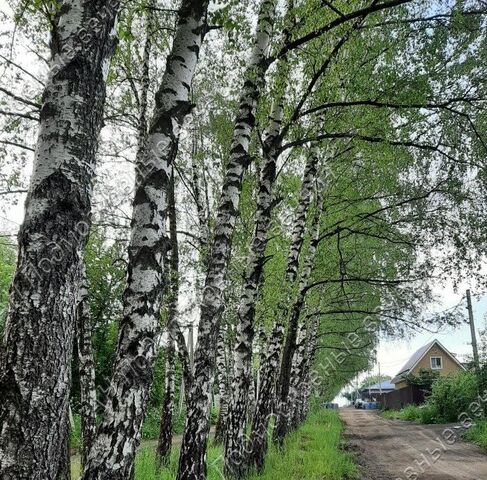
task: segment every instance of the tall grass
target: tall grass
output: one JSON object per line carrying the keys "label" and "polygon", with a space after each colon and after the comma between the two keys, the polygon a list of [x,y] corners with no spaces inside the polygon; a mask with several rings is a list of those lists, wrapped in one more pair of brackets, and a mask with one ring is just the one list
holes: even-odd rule
{"label": "tall grass", "polygon": [[322,410],[314,412],[302,427],[287,438],[282,452],[272,447],[267,457],[264,471],[261,476],[251,476],[249,480],[337,480],[357,478],[358,473],[352,456],[341,449],[341,438],[343,427],[337,412]]}
{"label": "tall grass", "polygon": [[469,429],[465,434],[465,439],[472,442],[477,444],[483,448],[487,450],[487,420],[486,419],[480,421],[474,426]]}
{"label": "tall grass", "polygon": [[[283,450],[271,447],[266,459],[265,468],[262,475],[252,474],[248,480],[345,480],[358,478],[357,471],[352,456],[341,449],[341,438],[343,427],[338,414],[332,411],[320,410],[312,414],[304,425],[286,439]],[[135,474],[135,480],[174,480],[176,476],[179,452],[174,447],[168,467],[158,471],[154,452],[155,448],[154,442],[143,442],[136,459]],[[224,480],[223,472],[223,452],[221,447],[210,446],[208,450],[208,480]],[[73,472],[73,479],[79,478]]]}

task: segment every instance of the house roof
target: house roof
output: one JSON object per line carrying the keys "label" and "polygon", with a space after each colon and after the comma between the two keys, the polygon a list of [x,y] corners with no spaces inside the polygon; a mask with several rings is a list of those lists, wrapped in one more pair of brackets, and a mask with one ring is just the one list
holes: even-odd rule
{"label": "house roof", "polygon": [[416,366],[433,346],[436,344],[447,354],[451,357],[452,360],[456,363],[463,369],[466,368],[457,360],[455,356],[448,351],[439,341],[435,339],[431,342],[425,345],[416,351],[402,368],[398,374],[390,382],[394,384],[402,380],[404,376],[414,369]]}
{"label": "house roof", "polygon": [[363,391],[364,390],[368,391],[369,389],[372,390],[394,390],[395,388],[394,384],[387,380],[388,381],[383,381],[383,382],[368,386],[369,387],[364,387]]}

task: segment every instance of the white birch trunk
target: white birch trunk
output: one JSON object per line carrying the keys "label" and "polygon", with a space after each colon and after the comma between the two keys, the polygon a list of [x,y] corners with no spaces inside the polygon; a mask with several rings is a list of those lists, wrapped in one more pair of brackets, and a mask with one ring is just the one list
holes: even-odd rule
{"label": "white birch trunk", "polygon": [[[309,246],[301,272],[298,284],[298,293],[291,310],[287,335],[283,353],[280,373],[278,394],[279,408],[276,426],[274,433],[274,440],[279,443],[283,442],[285,436],[288,432],[290,427],[290,416],[289,408],[292,404],[293,400],[293,395],[289,399],[292,364],[296,349],[297,337],[300,314],[304,306],[306,293],[314,262],[319,241],[321,212],[323,207],[323,195],[325,187],[319,175],[316,180],[315,197],[315,211],[310,228],[311,237]],[[318,156],[317,150],[314,155]]]}
{"label": "white birch trunk", "polygon": [[158,349],[160,326],[160,311],[163,286],[163,259],[167,242],[165,225],[167,213],[166,189],[171,175],[172,164],[177,151],[179,136],[185,118],[192,106],[190,100],[190,89],[206,27],[207,1],[184,0],[179,11],[178,24],[171,52],[167,60],[166,69],[156,96],[156,106],[144,147],[138,154],[136,164],[137,174],[129,250],[129,263],[127,284],[124,296],[124,312],[120,327],[118,347],[113,376],[107,400],[104,419],[98,430],[97,437],[83,475],[84,480],[106,479],[117,480],[127,479],[132,475],[136,450],[140,442],[141,430],[153,377],[153,368]]}
{"label": "white birch trunk", "polygon": [[304,236],[306,225],[306,220],[312,196],[318,161],[317,152],[313,150],[309,156],[305,168],[298,207],[295,216],[287,265],[285,283],[287,290],[286,296],[276,315],[277,318],[269,338],[266,354],[260,368],[260,375],[261,383],[253,423],[250,444],[249,464],[259,471],[263,469],[265,456],[267,451],[267,433],[270,415],[274,405],[274,390],[279,367],[279,363],[283,347],[283,343],[292,287],[296,279],[298,270],[300,253],[304,242]]}
{"label": "white birch trunk", "polygon": [[227,330],[224,325],[222,325],[218,336],[217,349],[217,366],[216,364],[218,388],[220,402],[218,419],[215,434],[215,443],[222,443],[227,429],[228,405],[228,377],[227,344]]}
{"label": "white birch trunk", "polygon": [[252,372],[252,351],[253,347],[255,310],[265,262],[265,251],[267,244],[273,204],[273,186],[276,178],[278,153],[281,143],[280,131],[283,114],[283,101],[282,96],[274,102],[269,119],[269,124],[264,141],[264,163],[259,181],[259,187],[254,232],[247,259],[248,268],[245,274],[243,290],[237,314],[237,335],[234,353],[234,365],[227,434],[225,444],[225,469],[228,474],[237,478],[243,477],[246,472],[246,433],[249,402],[249,394],[250,386],[253,381]]}
{"label": "white birch trunk", "polygon": [[[24,222],[19,233],[19,248],[17,268],[11,290],[0,364],[0,479],[41,480],[63,478],[69,475],[67,423],[76,299],[78,295],[83,252],[89,231],[93,178],[98,137],[102,125],[106,77],[114,45],[114,25],[119,6],[118,1],[66,0],[60,2],[52,35],[50,71],[43,94],[33,172],[25,206]],[[87,20],[96,20],[97,28],[86,30]]]}
{"label": "white birch trunk", "polygon": [[185,430],[182,444],[177,480],[204,480],[206,476],[206,452],[209,427],[209,413],[215,365],[215,345],[218,333],[219,321],[223,307],[223,293],[227,267],[230,255],[232,239],[239,210],[239,204],[244,172],[250,161],[249,154],[250,139],[255,123],[255,115],[258,98],[261,92],[267,67],[266,52],[270,43],[272,27],[276,4],[276,0],[262,0],[259,15],[255,40],[239,103],[239,110],[235,123],[230,155],[218,209],[215,230],[201,306],[201,314],[198,335],[198,346],[195,353],[195,364],[194,381],[191,391]]}
{"label": "white birch trunk", "polygon": [[82,271],[82,281],[79,293],[79,299],[76,314],[77,321],[76,326],[77,345],[79,365],[79,374],[81,406],[80,410],[81,422],[81,438],[82,442],[81,451],[81,465],[84,466],[95,437],[96,431],[96,420],[97,400],[95,380],[95,364],[93,347],[92,342],[92,321],[90,312],[89,295],[89,286],[84,265]]}

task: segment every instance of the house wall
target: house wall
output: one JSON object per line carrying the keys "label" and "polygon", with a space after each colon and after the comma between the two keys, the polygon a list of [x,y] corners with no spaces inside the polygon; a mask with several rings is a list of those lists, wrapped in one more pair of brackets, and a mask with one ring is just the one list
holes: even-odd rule
{"label": "house wall", "polygon": [[[438,370],[433,370],[440,374],[440,376],[446,376],[452,373],[458,372],[463,370],[458,364],[451,359],[450,355],[443,349],[437,345],[433,345],[411,372],[414,375],[419,375],[421,369],[426,369],[431,370],[431,363],[430,358],[433,357],[438,356],[442,357],[443,368]],[[408,387],[408,383],[404,380],[396,383],[395,385],[396,391]]]}
{"label": "house wall", "polygon": [[395,386],[396,390],[402,389],[408,387],[408,383],[404,380],[405,381],[402,381],[395,383]]}
{"label": "house wall", "polygon": [[421,369],[431,369],[430,357],[438,356],[442,357],[443,368],[440,370],[433,370],[439,372],[440,376],[446,376],[452,373],[457,372],[463,370],[460,366],[451,359],[450,355],[437,345],[433,345],[429,351],[412,371],[413,375],[418,375]]}

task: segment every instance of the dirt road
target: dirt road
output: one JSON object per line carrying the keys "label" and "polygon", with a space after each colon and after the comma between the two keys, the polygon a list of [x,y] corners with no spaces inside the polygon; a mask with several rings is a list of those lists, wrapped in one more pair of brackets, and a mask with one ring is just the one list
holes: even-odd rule
{"label": "dirt road", "polygon": [[346,425],[346,439],[352,450],[356,452],[361,466],[361,480],[487,480],[487,454],[476,446],[463,442],[459,438],[459,430],[446,426],[424,426],[396,420],[388,420],[381,417],[375,412],[351,409],[343,409],[339,412]]}

